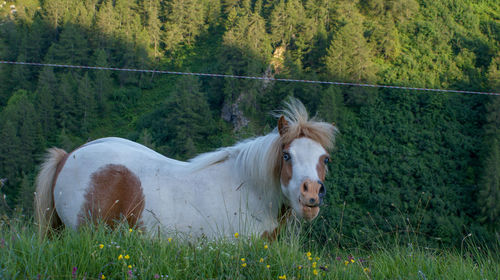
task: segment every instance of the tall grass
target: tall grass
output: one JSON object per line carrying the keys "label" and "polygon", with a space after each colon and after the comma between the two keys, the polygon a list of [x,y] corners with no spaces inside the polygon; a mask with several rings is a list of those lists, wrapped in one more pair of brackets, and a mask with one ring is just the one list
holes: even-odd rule
{"label": "tall grass", "polygon": [[449,249],[451,250],[432,249],[396,241],[392,244],[381,244],[377,250],[369,251],[358,248],[344,249],[308,242],[292,227],[288,230],[275,242],[270,243],[259,238],[250,238],[241,236],[212,241],[204,239],[186,240],[179,236],[152,237],[135,229],[130,229],[124,224],[113,230],[101,225],[87,226],[76,232],[66,228],[49,240],[39,240],[33,223],[22,219],[5,219],[0,222],[0,279],[270,279],[497,279],[500,274],[499,261],[493,250],[480,251],[469,239],[464,240],[467,250]]}

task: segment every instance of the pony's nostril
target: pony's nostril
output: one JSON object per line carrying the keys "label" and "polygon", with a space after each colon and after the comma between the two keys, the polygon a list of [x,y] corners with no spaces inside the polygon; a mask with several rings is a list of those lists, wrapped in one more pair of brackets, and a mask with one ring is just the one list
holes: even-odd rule
{"label": "pony's nostril", "polygon": [[316,200],[313,198],[312,197],[309,201],[310,204],[314,204]]}

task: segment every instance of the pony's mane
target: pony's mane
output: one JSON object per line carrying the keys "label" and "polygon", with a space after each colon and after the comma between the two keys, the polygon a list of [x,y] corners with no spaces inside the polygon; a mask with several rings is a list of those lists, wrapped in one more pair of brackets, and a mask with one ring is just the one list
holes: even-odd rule
{"label": "pony's mane", "polygon": [[327,123],[319,120],[314,117],[310,119],[307,111],[303,104],[298,100],[294,98],[290,98],[285,104],[285,108],[274,115],[277,117],[283,115],[288,122],[288,126],[281,137],[282,144],[286,145],[290,143],[295,139],[302,137],[309,138],[317,142],[327,150],[332,150],[334,143],[334,138],[335,134],[338,130],[333,124]]}
{"label": "pony's mane", "polygon": [[218,163],[223,162],[231,158],[235,160],[235,167],[239,171],[242,178],[254,181],[258,180],[261,185],[275,184],[279,178],[275,172],[276,156],[279,152],[280,137],[276,130],[268,134],[255,138],[248,139],[238,143],[236,145],[219,149],[213,152],[205,153],[194,158],[189,161],[189,167],[190,171],[197,171]]}
{"label": "pony's mane", "polygon": [[298,99],[290,98],[285,104],[285,108],[275,116],[284,116],[288,123],[287,129],[281,136],[276,128],[267,135],[247,140],[240,142],[233,146],[220,149],[216,151],[202,154],[194,158],[189,161],[190,171],[200,170],[207,167],[227,160],[231,158],[235,158],[235,165],[245,180],[250,180],[262,187],[279,186],[279,182],[281,162],[283,147],[289,144],[295,139],[302,137],[309,138],[317,142],[327,150],[332,149],[334,144],[334,136],[337,131],[336,127],[332,124],[320,121],[315,118],[309,119],[307,111],[303,104]]}

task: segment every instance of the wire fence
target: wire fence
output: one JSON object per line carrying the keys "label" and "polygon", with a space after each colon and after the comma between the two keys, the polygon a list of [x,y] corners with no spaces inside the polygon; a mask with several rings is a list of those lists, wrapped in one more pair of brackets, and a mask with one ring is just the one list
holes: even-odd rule
{"label": "wire fence", "polygon": [[83,69],[97,70],[120,71],[131,72],[164,74],[197,76],[240,79],[247,79],[267,81],[288,82],[300,83],[321,84],[335,85],[360,87],[383,88],[403,90],[416,91],[436,92],[443,93],[451,93],[470,94],[481,95],[500,96],[500,93],[492,92],[471,91],[447,89],[425,88],[390,85],[369,84],[345,82],[327,81],[294,79],[282,78],[276,78],[268,76],[248,76],[224,74],[205,73],[187,72],[160,70],[136,69],[132,68],[116,68],[112,67],[90,66],[73,65],[29,62],[4,61],[0,61],[0,64],[20,65],[31,66],[66,68]]}

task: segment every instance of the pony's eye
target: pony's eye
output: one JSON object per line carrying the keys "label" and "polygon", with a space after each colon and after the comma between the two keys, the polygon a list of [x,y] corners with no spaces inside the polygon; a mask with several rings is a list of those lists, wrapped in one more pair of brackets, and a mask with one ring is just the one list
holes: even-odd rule
{"label": "pony's eye", "polygon": [[329,159],[327,156],[324,160],[324,163],[325,165],[329,163]]}
{"label": "pony's eye", "polygon": [[286,152],[283,153],[283,158],[285,161],[289,161],[291,158],[290,154]]}

